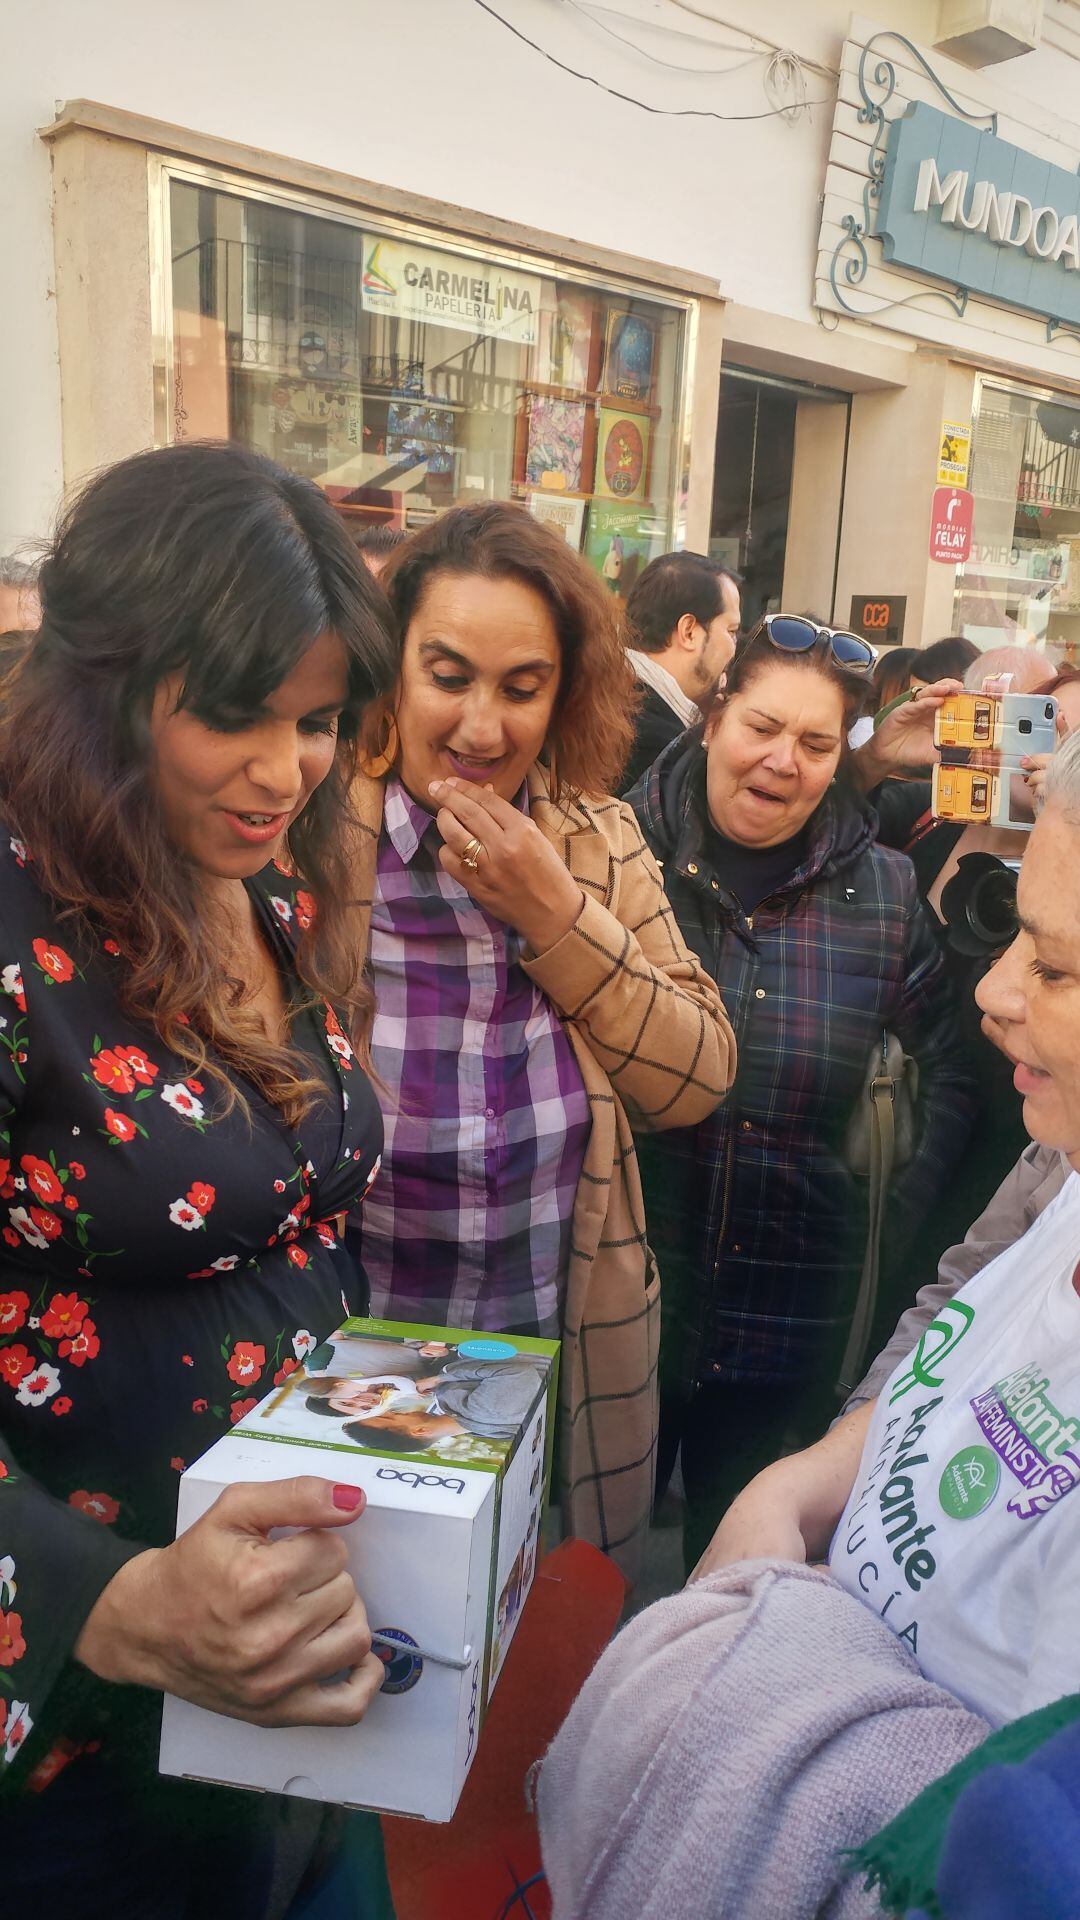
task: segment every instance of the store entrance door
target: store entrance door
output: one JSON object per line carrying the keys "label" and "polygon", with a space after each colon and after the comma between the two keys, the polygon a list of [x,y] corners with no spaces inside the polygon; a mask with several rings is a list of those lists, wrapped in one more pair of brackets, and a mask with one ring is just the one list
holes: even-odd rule
{"label": "store entrance door", "polygon": [[722,369],[709,554],[742,575],[743,628],[750,628],[765,611],[805,612],[828,623],[833,617],[850,402],[848,394],[732,366]]}

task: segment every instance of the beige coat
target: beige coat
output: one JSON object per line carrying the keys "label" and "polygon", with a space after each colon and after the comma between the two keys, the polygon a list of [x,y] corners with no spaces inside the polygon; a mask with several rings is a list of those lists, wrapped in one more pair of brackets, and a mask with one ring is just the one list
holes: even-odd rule
{"label": "beige coat", "polygon": [[[695,1124],[715,1109],[735,1075],[735,1042],[716,988],[684,944],[664,894],[661,877],[629,808],[614,799],[551,804],[543,775],[534,767],[529,780],[531,817],[582,887],[586,902],[575,926],[541,957],[525,962],[525,969],[557,1011],[571,1040],[590,1103],[592,1126],[575,1203],[561,1355],[559,1450],[564,1528],[609,1553],[632,1580],[640,1572],[651,1508],[656,1447],[659,1280],[646,1234],[632,1129],[661,1129]],[[352,795],[365,830],[360,893],[370,916],[383,803],[383,783],[361,775]]]}

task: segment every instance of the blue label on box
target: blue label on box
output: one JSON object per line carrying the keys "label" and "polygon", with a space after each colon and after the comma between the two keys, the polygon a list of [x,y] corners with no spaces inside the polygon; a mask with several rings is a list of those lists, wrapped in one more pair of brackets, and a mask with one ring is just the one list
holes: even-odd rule
{"label": "blue label on box", "polygon": [[458,1352],[467,1358],[482,1360],[500,1360],[514,1357],[518,1351],[515,1345],[502,1339],[476,1338],[460,1342]]}

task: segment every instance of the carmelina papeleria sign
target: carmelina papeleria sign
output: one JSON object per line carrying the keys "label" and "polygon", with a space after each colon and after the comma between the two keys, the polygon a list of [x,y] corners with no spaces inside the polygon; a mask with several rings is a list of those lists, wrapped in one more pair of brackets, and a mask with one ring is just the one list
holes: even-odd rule
{"label": "carmelina papeleria sign", "polygon": [[957,564],[966,560],[970,554],[974,511],[974,497],[971,492],[961,488],[938,486],[934,493],[931,519],[929,551],[931,559],[946,564]]}

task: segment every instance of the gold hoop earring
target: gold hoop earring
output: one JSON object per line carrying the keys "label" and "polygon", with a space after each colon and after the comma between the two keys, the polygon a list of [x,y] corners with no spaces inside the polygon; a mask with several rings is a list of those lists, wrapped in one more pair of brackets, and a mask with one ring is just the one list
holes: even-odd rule
{"label": "gold hoop earring", "polygon": [[559,795],[559,781],[556,752],[553,744],[549,747],[548,770],[548,796],[552,805],[556,805]]}
{"label": "gold hoop earring", "polygon": [[382,727],[386,735],[383,743],[374,753],[361,756],[359,764],[362,772],[369,778],[378,779],[383,777],[394,767],[400,751],[400,738],[395,716],[391,711],[383,714]]}

